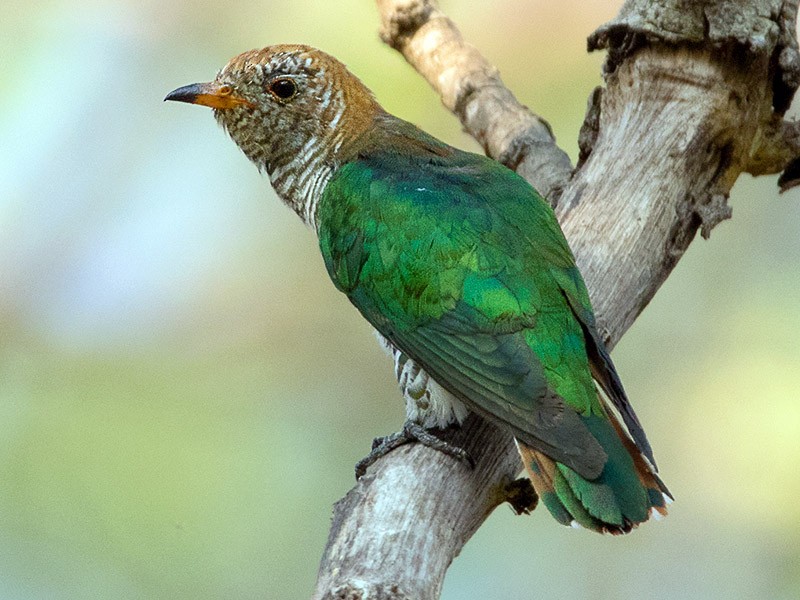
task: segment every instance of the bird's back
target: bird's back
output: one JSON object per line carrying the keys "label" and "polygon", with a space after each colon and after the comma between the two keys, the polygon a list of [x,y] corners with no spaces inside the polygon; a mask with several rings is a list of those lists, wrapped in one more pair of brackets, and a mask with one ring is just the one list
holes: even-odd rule
{"label": "bird's back", "polygon": [[[580,412],[601,412],[589,367],[581,325],[570,305],[569,298],[590,313],[586,292],[566,242],[548,204],[519,176],[488,158],[453,149],[397,119],[379,145],[368,146],[335,173],[322,197],[317,217],[322,251],[334,282],[380,332],[437,377],[437,381],[471,406],[505,422],[520,437],[573,451],[572,464],[599,465],[601,450],[584,426],[576,420],[564,419],[563,428],[537,429],[535,422],[562,400]],[[458,371],[469,372],[476,381],[453,377]],[[458,337],[461,349],[442,349]]]}
{"label": "bird's back", "polygon": [[[640,453],[652,457],[643,431],[631,409],[609,357],[595,331],[589,296],[550,206],[518,175],[488,158],[455,149],[387,114],[380,130],[334,174],[321,199],[317,218],[322,252],[333,281],[382,335],[423,367],[442,386],[470,408],[506,426],[518,440],[523,459],[535,486],[556,518],[604,531],[628,531],[633,524],[646,520],[651,509],[663,510],[663,486]],[[593,373],[621,411],[634,443],[596,392]]]}

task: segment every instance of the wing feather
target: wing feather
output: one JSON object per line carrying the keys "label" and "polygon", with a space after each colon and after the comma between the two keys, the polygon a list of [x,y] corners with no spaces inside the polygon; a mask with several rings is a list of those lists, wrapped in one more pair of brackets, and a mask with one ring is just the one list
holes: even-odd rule
{"label": "wing feather", "polygon": [[[417,162],[421,157],[377,154],[343,166],[330,181],[320,202],[318,218],[321,249],[331,278],[365,317],[386,338],[425,369],[437,383],[455,395],[471,409],[506,426],[516,438],[591,479],[599,476],[608,457],[585,423],[585,416],[603,413],[590,373],[586,347],[603,359],[583,314],[592,312],[569,249],[549,206],[520,177],[488,159],[456,151],[448,158],[426,156],[423,169]],[[577,290],[561,290],[574,271],[578,279]],[[614,379],[608,377],[600,383],[614,390]],[[622,415],[630,429],[632,423],[629,412]]]}

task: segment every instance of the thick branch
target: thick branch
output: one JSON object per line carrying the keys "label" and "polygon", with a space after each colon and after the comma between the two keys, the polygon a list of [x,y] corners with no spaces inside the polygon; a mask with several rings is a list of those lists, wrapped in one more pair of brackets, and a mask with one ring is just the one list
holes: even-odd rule
{"label": "thick branch", "polygon": [[[632,55],[607,77],[607,89],[602,95],[598,136],[591,154],[566,190],[557,212],[590,290],[599,322],[603,325],[606,340],[615,343],[643,309],[677,263],[699,227],[703,227],[705,236],[716,223],[731,216],[725,201],[730,188],[742,170],[741,164],[759,127],[762,107],[769,104],[769,86],[753,77],[753,72],[766,73],[766,64],[754,65],[752,71],[715,60],[713,52],[703,49],[681,49],[664,46],[647,46]],[[740,101],[747,95],[752,101]]]}
{"label": "thick branch", "polygon": [[600,27],[588,40],[590,50],[605,49],[609,51],[604,71],[612,76],[619,65],[639,49],[653,45],[690,48],[702,48],[713,52],[712,61],[722,63],[732,63],[755,70],[759,80],[768,84],[768,89],[759,86],[753,90],[756,94],[769,93],[770,105],[749,97],[748,90],[739,87],[731,93],[739,94],[737,101],[759,106],[762,111],[749,148],[740,150],[741,170],[755,175],[784,173],[779,182],[782,191],[797,185],[799,150],[797,124],[785,122],[782,118],[789,107],[800,82],[800,56],[795,28],[798,5],[796,0],[761,0],[746,2],[735,0],[719,0],[715,2],[682,2],[675,0],[627,0],[619,15],[612,21]]}
{"label": "thick branch", "polygon": [[[327,599],[422,600],[439,598],[445,572],[453,558],[496,506],[507,499],[507,489],[520,469],[519,457],[508,450],[512,443],[509,434],[471,414],[451,440],[465,448],[477,462],[474,469],[419,444],[402,447],[377,463],[335,507],[333,522],[314,597]],[[439,477],[436,492],[432,493],[430,476]]]}
{"label": "thick branch", "polygon": [[[629,1],[615,21],[598,30],[589,43],[609,50],[605,91],[595,90],[582,134],[580,168],[563,190],[557,212],[588,285],[605,337],[612,345],[621,337],[674,267],[699,227],[706,236],[714,225],[731,214],[724,200],[741,172],[775,172],[797,164],[797,128],[780,120],[797,86],[797,47],[793,31],[798,1],[705,2]],[[396,451],[380,461],[336,507],[334,523],[321,565],[315,598],[436,600],[448,565],[482,522],[501,501],[520,465],[510,435],[472,416],[467,427],[455,434],[479,462],[473,472],[447,456],[417,445]],[[383,37],[419,70],[493,157],[503,157],[511,140],[527,139],[509,131],[508,118],[515,132],[533,128],[541,140],[542,121],[523,110],[478,51],[464,43],[454,26],[431,1],[378,0],[383,22]],[[563,162],[551,139],[542,146],[513,147],[532,167],[524,174],[531,182],[565,182]],[[735,19],[726,18],[726,11],[740,7]],[[648,21],[643,14],[660,16]],[[702,4],[703,10],[685,8]]]}

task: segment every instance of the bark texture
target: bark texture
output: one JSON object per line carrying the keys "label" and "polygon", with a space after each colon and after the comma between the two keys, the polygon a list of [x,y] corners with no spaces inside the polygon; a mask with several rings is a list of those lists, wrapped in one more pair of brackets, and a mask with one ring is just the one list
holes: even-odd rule
{"label": "bark texture", "polygon": [[[580,138],[581,156],[574,174],[565,155],[556,145],[545,121],[524,108],[501,82],[495,69],[462,38],[456,27],[431,0],[378,0],[383,40],[402,53],[441,95],[444,103],[492,156],[518,171],[555,203],[558,215],[588,285],[604,338],[612,346],[626,331],[677,263],[699,228],[705,238],[717,223],[731,216],[726,197],[740,173],[783,173],[779,183],[784,190],[800,180],[800,133],[796,124],[782,120],[800,80],[800,65],[795,30],[797,1],[763,0],[740,1],[634,0],[625,3],[617,18],[597,30],[589,39],[589,48],[607,50],[606,87],[593,90]],[[439,597],[445,573],[453,558],[496,506],[514,495],[519,511],[526,507],[518,499],[519,487],[512,484],[521,466],[510,435],[472,415],[463,429],[451,433],[478,461],[474,471],[445,455],[415,444],[395,451],[379,461],[337,505],[314,596],[318,599],[400,599],[433,600]]]}

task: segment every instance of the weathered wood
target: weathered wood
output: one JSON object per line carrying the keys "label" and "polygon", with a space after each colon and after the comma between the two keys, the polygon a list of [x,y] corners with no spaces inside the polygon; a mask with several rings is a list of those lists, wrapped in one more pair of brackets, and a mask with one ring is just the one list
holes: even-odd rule
{"label": "weathered wood", "polygon": [[[384,40],[400,51],[431,84],[491,156],[512,164],[530,181],[553,194],[563,190],[556,210],[588,285],[604,336],[611,346],[621,337],[672,270],[699,228],[706,237],[715,224],[731,215],[725,199],[740,173],[785,172],[782,185],[789,188],[800,177],[798,127],[781,119],[800,81],[795,26],[797,1],[768,0],[703,2],[637,0],[627,2],[617,18],[590,37],[590,47],[608,50],[605,89],[594,91],[581,135],[581,161],[573,178],[565,178],[565,163],[544,121],[523,109],[479,52],[464,42],[454,25],[431,0],[378,0]],[[456,437],[478,461],[473,471],[449,457],[418,445],[402,448],[381,459],[336,507],[333,526],[322,561],[314,598],[436,600],[449,564],[491,511],[504,499],[504,491],[521,466],[509,435],[473,416]]]}
{"label": "weathered wood", "polygon": [[657,45],[643,47],[611,72],[601,101],[598,137],[589,156],[566,190],[556,210],[593,298],[594,308],[607,342],[615,343],[643,309],[677,263],[700,226],[706,236],[714,225],[731,215],[725,201],[730,188],[742,170],[742,161],[761,125],[763,106],[770,103],[769,84],[765,81],[766,61],[744,69],[717,61],[711,51],[702,48],[688,49]]}
{"label": "weathered wood", "polygon": [[[315,598],[334,599],[397,599],[422,600],[438,598],[445,573],[453,558],[496,506],[506,499],[505,489],[513,480],[520,468],[519,458],[508,450],[512,443],[510,436],[471,414],[460,431],[455,431],[451,441],[464,447],[477,462],[474,469],[443,454],[417,444],[405,446],[391,453],[392,460],[381,459],[336,506],[326,554],[330,559],[321,565]],[[436,493],[432,493],[430,475],[438,478]]]}

